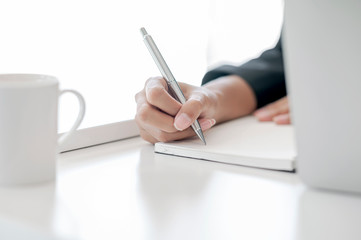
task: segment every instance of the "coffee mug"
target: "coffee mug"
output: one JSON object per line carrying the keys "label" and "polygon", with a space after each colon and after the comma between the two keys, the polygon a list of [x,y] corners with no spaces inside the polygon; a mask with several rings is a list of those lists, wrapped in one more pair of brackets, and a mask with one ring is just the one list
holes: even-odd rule
{"label": "coffee mug", "polygon": [[[64,143],[79,126],[83,119],[85,112],[85,102],[81,94],[73,90],[59,90],[59,83],[57,79],[52,76],[33,74],[0,74],[0,185],[14,185],[38,183],[48,181],[53,181],[56,177],[56,162],[59,146]],[[71,93],[75,95],[79,102],[79,111],[78,116],[72,128],[58,139],[57,127],[58,117],[58,98],[65,93]]]}

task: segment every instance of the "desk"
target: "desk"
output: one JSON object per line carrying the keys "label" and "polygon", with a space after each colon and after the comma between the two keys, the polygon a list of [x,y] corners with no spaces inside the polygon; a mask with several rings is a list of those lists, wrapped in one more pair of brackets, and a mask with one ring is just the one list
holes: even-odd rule
{"label": "desk", "polygon": [[[138,138],[125,140],[61,154],[58,160],[58,173],[57,182],[18,188],[0,188],[0,219],[16,223],[18,231],[26,228],[59,238],[87,240],[144,239],[168,240],[173,239],[275,239],[279,240],[302,239],[361,239],[361,196],[326,192],[309,189],[302,184],[296,174],[292,173],[250,168],[197,160],[153,154],[153,146]],[[5,227],[0,224],[0,231]]]}

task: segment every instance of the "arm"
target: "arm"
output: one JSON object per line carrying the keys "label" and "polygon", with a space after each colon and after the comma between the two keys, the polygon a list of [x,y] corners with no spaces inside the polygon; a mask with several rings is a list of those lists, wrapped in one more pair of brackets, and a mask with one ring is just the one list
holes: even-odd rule
{"label": "arm", "polygon": [[203,85],[204,88],[212,92],[216,97],[216,101],[217,105],[213,108],[215,112],[212,116],[218,123],[226,121],[250,114],[256,109],[256,98],[252,89],[246,81],[240,77],[236,75],[228,75],[230,76],[221,77],[213,81],[207,83]]}
{"label": "arm", "polygon": [[210,71],[204,76],[203,83],[204,84],[211,82],[220,77],[234,74],[244,79],[251,87],[256,97],[257,105],[258,110],[253,114],[261,121],[273,121],[279,124],[288,124],[291,122],[290,117],[288,99],[286,96],[286,89],[283,58],[281,37],[276,46],[272,49],[266,51],[257,58],[250,61],[240,66],[235,66],[225,65]]}
{"label": "arm", "polygon": [[286,90],[283,60],[281,38],[275,47],[262,53],[258,58],[251,60],[240,66],[225,65],[210,71],[204,76],[202,83],[204,84],[223,76],[236,75],[242,78],[250,85],[253,90],[257,100],[257,108],[262,107],[286,95]]}

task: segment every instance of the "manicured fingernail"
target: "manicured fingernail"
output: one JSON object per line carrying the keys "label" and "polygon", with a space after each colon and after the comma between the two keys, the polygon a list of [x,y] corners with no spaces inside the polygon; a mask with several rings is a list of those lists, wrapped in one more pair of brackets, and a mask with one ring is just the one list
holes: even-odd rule
{"label": "manicured fingernail", "polygon": [[284,114],[283,115],[279,115],[274,117],[273,120],[275,123],[280,124],[288,124],[289,122],[289,116]]}
{"label": "manicured fingernail", "polygon": [[209,129],[214,125],[215,125],[216,121],[215,119],[208,119],[203,121],[202,122],[201,120],[200,125],[203,131],[205,131]]}
{"label": "manicured fingernail", "polygon": [[261,110],[256,112],[255,111],[255,116],[260,120],[272,120],[272,116],[271,112],[270,112],[266,110]]}
{"label": "manicured fingernail", "polygon": [[174,126],[177,130],[181,131],[187,128],[191,125],[191,121],[190,117],[185,113],[180,114],[177,118],[176,118],[174,122]]}

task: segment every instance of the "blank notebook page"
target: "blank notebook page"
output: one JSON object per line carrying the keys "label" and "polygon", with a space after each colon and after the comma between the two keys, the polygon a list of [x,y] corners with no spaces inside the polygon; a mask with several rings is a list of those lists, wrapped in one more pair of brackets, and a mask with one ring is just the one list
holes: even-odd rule
{"label": "blank notebook page", "polygon": [[256,167],[290,171],[294,170],[296,153],[294,139],[294,130],[292,125],[277,125],[272,122],[259,122],[254,116],[248,116],[217,125],[204,133],[207,144],[206,146],[196,137],[189,139],[167,143],[155,143],[155,152],[160,153],[192,158],[199,159]]}

